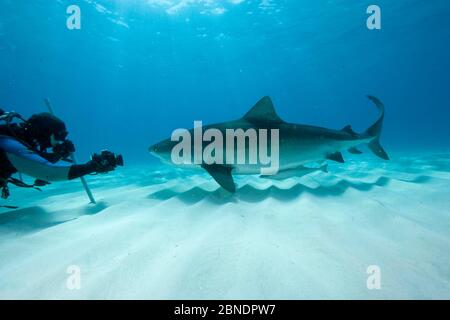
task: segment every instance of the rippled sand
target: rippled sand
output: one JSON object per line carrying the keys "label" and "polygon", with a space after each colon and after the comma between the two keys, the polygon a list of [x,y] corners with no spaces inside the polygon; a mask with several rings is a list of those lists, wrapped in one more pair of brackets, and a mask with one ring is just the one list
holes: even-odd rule
{"label": "rippled sand", "polygon": [[[20,205],[18,210],[0,209],[0,298],[59,298],[78,299],[82,298],[211,299],[238,299],[363,298],[375,299],[386,298],[450,298],[450,153],[395,154],[391,152],[392,162],[382,162],[370,156],[348,156],[345,164],[330,164],[329,173],[317,172],[307,176],[280,181],[237,176],[238,191],[233,196],[221,190],[209,176],[201,171],[186,171],[164,166],[144,166],[121,169],[112,175],[89,177],[89,182],[98,201],[98,205],[89,205],[78,181],[50,185],[43,193],[31,190],[13,189],[11,199],[0,204]],[[66,285],[67,268],[72,265],[80,266],[81,274],[81,290],[69,290]],[[381,290],[367,290],[367,268],[372,265],[379,266],[381,271]]]}

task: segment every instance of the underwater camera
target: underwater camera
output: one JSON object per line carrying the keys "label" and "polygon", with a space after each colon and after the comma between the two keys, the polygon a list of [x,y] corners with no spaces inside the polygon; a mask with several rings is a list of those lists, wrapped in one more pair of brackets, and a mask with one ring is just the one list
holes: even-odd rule
{"label": "underwater camera", "polygon": [[107,150],[103,150],[100,154],[96,154],[96,153],[92,155],[92,160],[97,163],[104,165],[115,167],[124,165],[124,163],[122,155],[117,155]]}

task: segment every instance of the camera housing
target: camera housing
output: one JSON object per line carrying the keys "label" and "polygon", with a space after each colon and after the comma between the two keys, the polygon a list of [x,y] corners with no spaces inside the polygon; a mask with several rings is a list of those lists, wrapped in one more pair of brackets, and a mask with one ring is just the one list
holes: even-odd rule
{"label": "camera housing", "polygon": [[107,150],[103,150],[100,154],[96,154],[92,155],[92,160],[103,165],[108,165],[113,167],[122,166],[124,165],[123,156],[119,154],[119,155],[114,154],[114,153]]}

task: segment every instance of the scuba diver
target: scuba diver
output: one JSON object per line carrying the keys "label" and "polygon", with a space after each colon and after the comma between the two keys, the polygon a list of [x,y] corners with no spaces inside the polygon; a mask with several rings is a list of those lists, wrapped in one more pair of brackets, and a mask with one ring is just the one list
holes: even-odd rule
{"label": "scuba diver", "polygon": [[[20,187],[37,188],[46,185],[53,181],[71,180],[89,174],[106,173],[112,171],[118,166],[123,166],[123,159],[121,155],[116,155],[106,149],[99,154],[92,155],[91,160],[84,164],[59,164],[58,161],[73,162],[68,158],[75,150],[74,144],[67,138],[68,133],[64,122],[50,113],[41,113],[33,115],[27,121],[15,112],[6,112],[0,109],[0,183],[1,197],[5,199],[9,196],[8,182]],[[27,184],[11,176],[16,173],[22,173],[37,179],[33,185]]]}

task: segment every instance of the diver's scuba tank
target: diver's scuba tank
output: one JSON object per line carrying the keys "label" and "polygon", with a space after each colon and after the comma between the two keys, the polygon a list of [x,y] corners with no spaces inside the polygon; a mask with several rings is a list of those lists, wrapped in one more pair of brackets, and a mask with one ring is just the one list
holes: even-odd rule
{"label": "diver's scuba tank", "polygon": [[[9,161],[4,152],[0,149],[0,196],[2,199],[6,199],[10,196],[8,184],[11,183],[19,187],[39,189],[39,187],[44,186],[41,180],[36,180],[34,184],[28,184],[19,179],[13,178],[12,175],[18,171],[16,170]],[[29,147],[27,143],[18,137],[16,133],[19,128],[27,125],[27,121],[19,114],[15,112],[6,112],[0,108],[0,135],[10,136],[16,139],[25,145]],[[18,207],[1,205],[0,207],[11,208],[16,208]],[[17,118],[22,123],[13,123]]]}
{"label": "diver's scuba tank", "polygon": [[26,120],[19,114],[13,111],[11,112],[6,112],[2,109],[0,107],[0,121],[4,121],[8,123],[12,122],[15,118],[22,120],[24,122],[26,122]]}
{"label": "diver's scuba tank", "polygon": [[[18,134],[28,125],[28,121],[23,118],[19,113],[13,111],[7,112],[0,108],[0,135],[10,136],[19,141],[28,147],[31,147],[23,138],[21,134]],[[18,119],[20,121],[14,121]]]}

